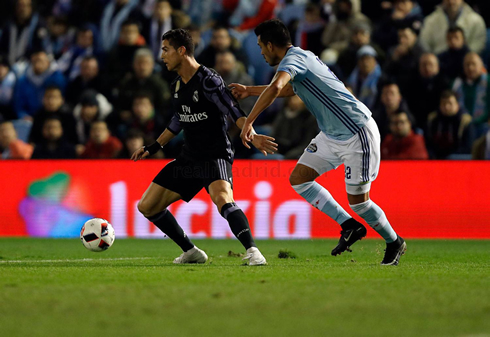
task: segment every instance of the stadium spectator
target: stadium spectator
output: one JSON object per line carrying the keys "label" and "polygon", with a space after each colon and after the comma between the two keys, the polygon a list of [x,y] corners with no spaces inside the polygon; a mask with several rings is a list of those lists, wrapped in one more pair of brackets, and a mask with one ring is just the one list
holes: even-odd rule
{"label": "stadium spectator", "polygon": [[[244,31],[253,29],[260,23],[273,18],[275,9],[278,3],[278,0],[235,0],[227,2],[237,5],[232,7],[232,13],[228,22],[231,27],[238,31]],[[224,0],[224,3],[228,1]]]}
{"label": "stadium spectator", "polygon": [[51,61],[45,51],[35,51],[31,56],[31,63],[24,76],[20,77],[16,85],[14,96],[14,107],[17,114],[18,118],[22,118],[32,120],[32,118],[41,107],[45,89],[50,86],[55,86],[64,91],[66,85],[66,81],[63,75],[57,68],[57,64]]}
{"label": "stadium spectator", "polygon": [[104,92],[105,93],[108,89],[105,87],[103,78],[99,74],[99,64],[97,60],[94,56],[87,56],[82,59],[80,66],[80,74],[72,81],[68,84],[66,92],[66,101],[73,106],[79,103],[80,96],[85,90],[92,89],[100,93]]}
{"label": "stadium spectator", "polygon": [[381,69],[376,59],[377,54],[373,47],[367,45],[360,48],[357,54],[358,61],[357,66],[353,71],[348,81],[348,85],[353,89],[355,96],[369,108],[373,108],[377,95],[378,90],[377,88],[378,82],[381,76]]}
{"label": "stadium spectator", "polygon": [[302,154],[304,150],[312,139],[318,134],[318,126],[314,117],[306,108],[303,102],[297,95],[286,98],[284,109],[281,109],[272,125],[271,136],[275,138],[275,141],[278,145],[278,149],[277,154],[279,154],[285,159],[298,159]]}
{"label": "stadium spectator", "polygon": [[399,85],[402,92],[409,89],[418,69],[419,60],[424,51],[418,40],[417,36],[413,29],[408,27],[409,28],[402,28],[398,30],[398,38],[399,42],[397,46],[390,50],[388,60],[385,67],[385,71],[388,77],[396,81]]}
{"label": "stadium spectator", "polygon": [[9,62],[12,66],[18,61],[28,56],[31,51],[44,48],[46,44],[47,32],[42,19],[38,13],[33,11],[33,7],[32,0],[17,0],[15,6],[15,10],[13,19],[9,21],[3,29],[3,32],[0,36],[0,53],[7,53]]}
{"label": "stadium spectator", "polygon": [[107,4],[103,11],[100,23],[100,28],[102,44],[104,51],[109,52],[117,44],[120,37],[120,33],[123,28],[123,23],[129,18],[136,18],[140,17],[137,7],[139,0],[110,0]]}
{"label": "stadium spectator", "polygon": [[381,158],[384,160],[422,160],[429,159],[429,157],[423,136],[415,133],[412,128],[412,117],[404,111],[398,110],[390,116],[390,132],[383,141],[381,145]]}
{"label": "stadium spectator", "polygon": [[44,122],[46,119],[54,117],[60,119],[64,131],[66,136],[66,140],[74,144],[78,143],[78,139],[75,127],[75,121],[71,111],[68,106],[64,104],[64,100],[61,91],[58,87],[48,87],[45,91],[42,103],[42,107],[34,117],[33,123],[29,137],[29,142],[37,144],[41,142]]}
{"label": "stadium spectator", "polygon": [[164,121],[162,115],[155,112],[152,95],[149,93],[141,92],[134,95],[132,106],[132,112],[131,119],[125,123],[119,124],[117,137],[118,135],[121,140],[125,138],[127,132],[131,129],[137,129],[142,131],[145,136],[145,144],[155,140],[161,133],[164,129],[167,121]]}
{"label": "stadium spectator", "polygon": [[[373,117],[378,125],[382,141],[390,131],[390,120],[392,116],[399,112],[403,112],[407,114],[407,116],[411,116],[410,111],[406,103],[401,94],[398,84],[394,82],[387,81],[382,84],[380,102],[379,106],[373,110]],[[416,123],[412,120],[411,120],[412,124]]]}
{"label": "stadium spectator", "polygon": [[341,76],[344,78],[348,78],[351,74],[357,63],[357,53],[362,46],[369,45],[374,48],[377,54],[377,58],[380,64],[384,64],[385,55],[384,51],[376,44],[371,41],[371,29],[369,25],[362,23],[354,27],[353,33],[349,44],[347,48],[342,52],[340,54],[338,58],[337,63],[342,73]]}
{"label": "stadium spectator", "polygon": [[452,86],[457,95],[459,104],[472,116],[473,123],[476,127],[477,137],[484,133],[485,129],[488,125],[487,123],[489,116],[488,95],[489,89],[489,77],[484,68],[483,63],[479,55],[474,52],[469,52],[464,59],[464,78],[457,78]]}
{"label": "stadium spectator", "polygon": [[201,53],[197,59],[198,63],[202,64],[209,68],[214,68],[215,65],[216,55],[219,52],[229,50],[235,55],[236,59],[242,63],[246,67],[248,66],[248,62],[246,54],[242,49],[239,42],[235,39],[231,37],[228,31],[225,27],[221,26],[215,26],[212,31],[212,35],[210,43]]}
{"label": "stadium spectator", "polygon": [[200,27],[194,24],[190,24],[187,29],[191,35],[194,45],[194,53],[195,57],[198,57],[204,49],[205,47],[205,43],[202,38],[201,36],[201,32]]}
{"label": "stadium spectator", "polygon": [[329,22],[326,26],[323,33],[321,41],[322,45],[339,53],[346,49],[349,43],[350,39],[355,27],[362,23],[369,25],[371,24],[370,20],[363,14],[353,10],[352,0],[339,0],[335,3],[334,10],[336,19]]}
{"label": "stadium spectator", "polygon": [[486,40],[486,30],[485,23],[482,17],[477,13],[467,4],[462,0],[442,0],[441,6],[438,6],[434,12],[425,18],[420,37],[422,42],[430,52],[437,54],[444,52],[448,47],[445,35],[449,28],[456,26],[461,27],[464,32],[469,49],[478,53],[482,52],[485,46]]}
{"label": "stadium spectator", "polygon": [[143,37],[140,33],[140,27],[139,23],[133,20],[127,20],[121,25],[120,39],[118,44],[114,46],[108,55],[107,60],[107,77],[110,87],[117,87],[117,85],[124,77],[127,73],[131,72],[135,52],[140,48],[145,45],[145,41]]}
{"label": "stadium spectator", "polygon": [[465,42],[464,31],[459,27],[451,27],[448,31],[446,36],[448,48],[446,51],[438,55],[439,60],[440,62],[441,70],[450,80],[454,80],[458,77],[463,77],[464,73],[464,58],[469,51],[470,51]]}
{"label": "stadium spectator", "polygon": [[428,125],[426,137],[427,142],[427,146],[432,157],[436,159],[449,159],[448,156],[456,154],[470,154],[473,135],[473,129],[471,123],[471,116],[464,111],[459,104],[456,95],[453,91],[447,90],[442,93],[440,100],[440,106],[438,110],[430,114],[428,118]]}
{"label": "stadium spectator", "polygon": [[321,39],[325,27],[325,23],[321,16],[321,10],[319,5],[310,2],[306,4],[304,12],[304,19],[299,20],[296,31],[295,44],[305,50],[309,50],[315,54],[320,55],[325,47],[320,43],[318,43]]}
{"label": "stadium spectator", "polygon": [[155,65],[151,51],[145,48],[140,48],[135,54],[133,64],[133,72],[124,78],[119,88],[117,104],[119,109],[128,111],[131,110],[134,98],[137,93],[142,91],[150,93],[154,100],[156,113],[163,116],[165,121],[171,117],[170,113],[164,116],[165,108],[169,106],[170,93],[170,89],[167,83],[158,75],[153,73]]}
{"label": "stadium spectator", "polygon": [[160,61],[161,55],[162,38],[163,34],[172,29],[181,28],[187,28],[190,24],[190,18],[183,12],[178,10],[174,10],[170,1],[168,0],[155,0],[154,9],[152,17],[144,21],[142,32],[145,39],[154,56],[155,61]]}
{"label": "stadium spectator", "polygon": [[417,75],[405,90],[405,92],[408,104],[415,118],[417,127],[425,130],[426,128],[428,115],[439,107],[440,97],[443,91],[450,88],[450,82],[442,72],[440,71],[439,62],[435,54],[429,53],[425,53],[420,57]]}
{"label": "stadium spectator", "polygon": [[80,99],[80,103],[75,106],[73,113],[75,119],[77,136],[80,144],[84,144],[88,141],[90,130],[90,126],[93,121],[105,120],[108,115],[112,112],[112,106],[103,95],[91,89],[90,89],[83,92]]}
{"label": "stadium spectator", "polygon": [[423,18],[422,11],[419,5],[415,2],[411,0],[394,0],[392,9],[378,25],[378,27],[373,35],[373,39],[385,50],[389,50],[393,46],[397,45],[398,41],[398,33],[399,29],[410,27],[417,35],[422,27]]}
{"label": "stadium spectator", "polygon": [[66,142],[63,138],[64,133],[61,120],[55,117],[49,117],[43,121],[42,136],[39,143],[35,147],[31,159],[76,159],[76,154],[75,147],[73,144]]}
{"label": "stadium spectator", "polygon": [[95,26],[90,24],[86,24],[79,29],[76,35],[76,43],[67,51],[66,51],[58,61],[60,69],[65,75],[69,81],[74,80],[80,73],[81,64],[84,58],[92,56],[96,57],[100,57],[98,46],[97,30]]}
{"label": "stadium spectator", "polygon": [[[123,148],[117,158],[124,159],[130,159],[133,153],[140,148],[145,144],[144,134],[141,130],[135,129],[130,129],[127,133],[123,146]],[[156,158],[163,157],[163,151],[159,151],[156,155],[155,153]],[[149,158],[155,158],[154,156]]]}
{"label": "stadium spectator", "polygon": [[66,17],[60,17],[52,16],[47,19],[48,36],[46,50],[49,54],[53,55],[56,60],[57,60],[66,52],[72,47],[73,41],[75,37],[76,31],[74,28],[69,26],[68,22]]}
{"label": "stadium spectator", "polygon": [[86,144],[84,149],[80,157],[84,159],[113,159],[117,157],[122,148],[122,143],[115,137],[111,135],[106,123],[103,121],[96,121],[91,124],[90,133],[90,139]]}
{"label": "stadium spectator", "polygon": [[[216,56],[216,63],[215,70],[220,74],[223,79],[227,84],[236,83],[240,83],[246,85],[253,85],[254,83],[253,79],[248,75],[243,67],[244,66],[237,62],[235,56],[229,51],[225,51],[223,52],[219,52]],[[252,110],[254,103],[255,105],[256,98],[252,97],[248,97],[240,101],[240,105],[243,110],[247,112]]]}
{"label": "stadium spectator", "polygon": [[486,133],[474,141],[472,145],[472,159],[477,160],[490,160],[490,131],[489,129]]}
{"label": "stadium spectator", "polygon": [[15,115],[12,106],[13,95],[16,82],[16,77],[14,73],[10,68],[10,64],[6,55],[0,55],[0,122],[5,120],[14,119]]}
{"label": "stadium spectator", "polygon": [[0,123],[0,136],[1,158],[4,159],[28,159],[31,157],[33,150],[33,146],[24,142],[17,138],[17,134],[12,122],[8,121]]}

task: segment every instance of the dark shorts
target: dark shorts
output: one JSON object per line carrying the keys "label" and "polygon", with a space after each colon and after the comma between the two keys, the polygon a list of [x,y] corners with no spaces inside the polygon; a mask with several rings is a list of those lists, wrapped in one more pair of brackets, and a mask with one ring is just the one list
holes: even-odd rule
{"label": "dark shorts", "polygon": [[177,158],[165,166],[157,175],[153,180],[154,183],[174,192],[179,193],[184,201],[188,202],[204,187],[209,194],[208,188],[211,183],[217,180],[224,180],[229,182],[233,189],[232,174],[232,165],[227,161],[223,159],[217,159],[202,161],[193,161],[182,158]]}

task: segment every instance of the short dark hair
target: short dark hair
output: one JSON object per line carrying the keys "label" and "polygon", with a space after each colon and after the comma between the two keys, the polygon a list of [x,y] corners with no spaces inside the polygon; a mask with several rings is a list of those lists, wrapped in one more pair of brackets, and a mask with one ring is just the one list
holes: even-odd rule
{"label": "short dark hair", "polygon": [[415,118],[410,112],[406,111],[406,109],[401,109],[399,108],[391,115],[389,119],[391,120],[393,118],[402,114],[404,114],[406,115],[408,120],[411,124],[413,127],[416,123]]}
{"label": "short dark hair", "polygon": [[451,26],[447,31],[447,35],[454,33],[460,32],[463,36],[463,38],[465,38],[465,34],[463,29],[461,27],[457,26]]}
{"label": "short dark hair", "polygon": [[192,38],[190,34],[187,30],[179,28],[180,29],[174,29],[166,32],[162,37],[162,41],[168,40],[170,45],[177,49],[181,47],[186,47],[186,55],[190,56],[194,56],[194,44]]}
{"label": "short dark hair", "polygon": [[141,26],[140,22],[132,18],[129,18],[122,22],[121,28],[125,26],[134,25],[136,25],[139,31],[141,32]]}
{"label": "short dark hair", "polygon": [[281,21],[276,19],[272,19],[264,22],[260,24],[256,27],[254,31],[256,36],[259,37],[260,35],[260,41],[265,44],[270,42],[274,45],[278,47],[285,47],[291,44],[291,39],[290,34],[286,26]]}
{"label": "short dark hair", "polygon": [[139,91],[135,93],[132,100],[133,102],[138,99],[147,99],[151,102],[152,106],[154,103],[154,98],[153,94],[147,91]]}
{"label": "short dark hair", "polygon": [[441,94],[440,99],[448,99],[452,97],[453,97],[457,100],[458,98],[456,92],[455,92],[452,90],[444,90]]}
{"label": "short dark hair", "polygon": [[133,128],[128,131],[126,136],[125,139],[126,140],[138,138],[143,138],[144,140],[144,133],[139,129]]}
{"label": "short dark hair", "polygon": [[60,87],[55,85],[50,85],[45,88],[45,93],[49,91],[55,91],[55,90],[60,92],[61,95],[63,96],[63,95],[62,91]]}

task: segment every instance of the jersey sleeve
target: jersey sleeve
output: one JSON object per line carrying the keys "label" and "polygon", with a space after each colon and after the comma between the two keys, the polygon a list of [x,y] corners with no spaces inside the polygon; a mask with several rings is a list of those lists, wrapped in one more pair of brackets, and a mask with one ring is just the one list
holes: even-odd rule
{"label": "jersey sleeve", "polygon": [[246,115],[239,105],[238,101],[232,95],[230,90],[226,87],[224,82],[222,78],[217,74],[212,73],[203,80],[203,92],[207,99],[215,104],[219,111],[225,116],[230,116],[235,122],[242,117],[246,117]]}
{"label": "jersey sleeve", "polygon": [[288,53],[283,59],[280,63],[278,67],[277,72],[282,71],[288,73],[291,77],[292,82],[296,77],[300,77],[306,74],[307,70],[306,63],[304,58],[298,55],[294,54],[290,54]]}
{"label": "jersey sleeve", "polygon": [[177,113],[174,113],[167,127],[167,129],[176,135],[179,134],[182,129],[182,126],[180,122],[180,119]]}

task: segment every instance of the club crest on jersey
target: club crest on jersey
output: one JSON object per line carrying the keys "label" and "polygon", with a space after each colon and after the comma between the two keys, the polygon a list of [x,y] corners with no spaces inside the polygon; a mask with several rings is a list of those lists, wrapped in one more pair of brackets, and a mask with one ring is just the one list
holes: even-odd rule
{"label": "club crest on jersey", "polygon": [[307,152],[312,153],[316,152],[317,150],[317,145],[314,143],[310,143],[306,149]]}
{"label": "club crest on jersey", "polygon": [[197,103],[199,99],[198,95],[198,91],[196,90],[193,95],[192,100],[193,98],[193,101]]}

